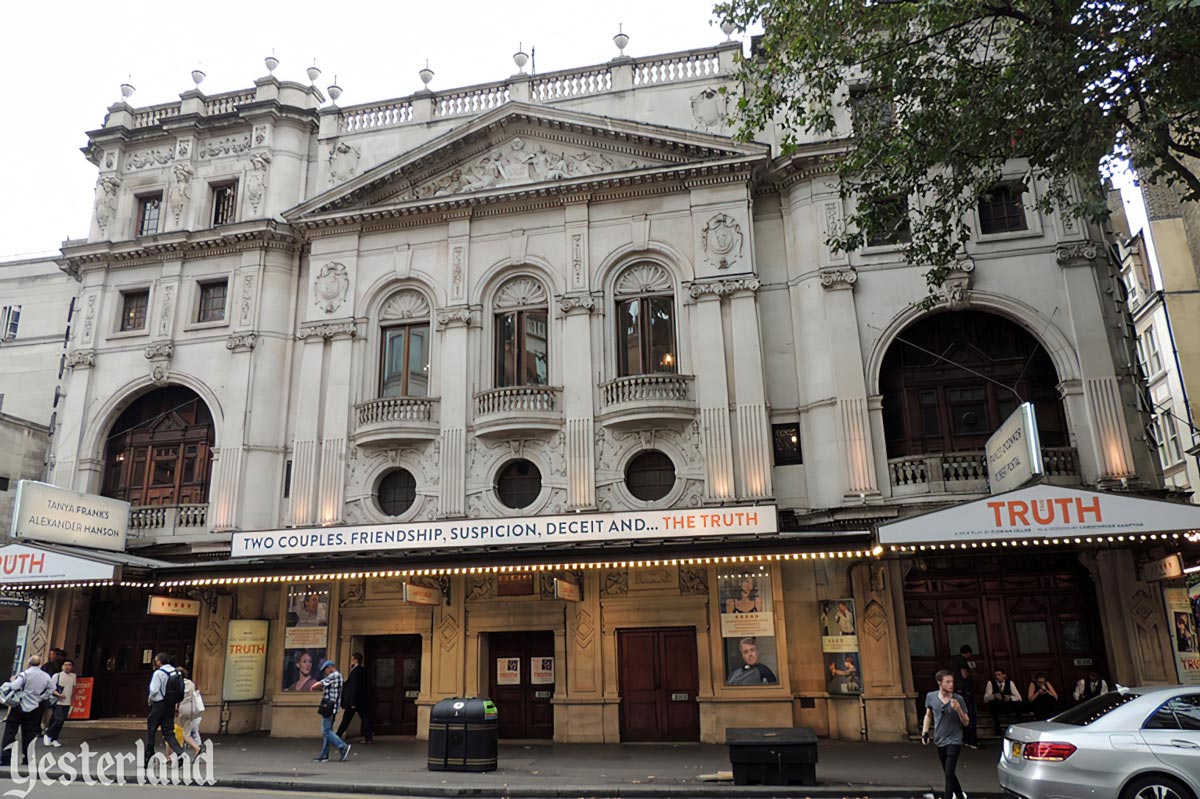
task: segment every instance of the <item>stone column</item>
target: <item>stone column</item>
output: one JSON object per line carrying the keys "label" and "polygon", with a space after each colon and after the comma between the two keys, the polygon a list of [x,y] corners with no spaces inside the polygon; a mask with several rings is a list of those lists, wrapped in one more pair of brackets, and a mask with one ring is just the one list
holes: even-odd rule
{"label": "stone column", "polygon": [[357,329],[352,320],[335,325],[329,336],[329,357],[322,429],[321,464],[318,518],[321,524],[333,524],[342,520],[344,491],[346,479],[345,465],[351,407],[351,391],[352,341]]}
{"label": "stone column", "polygon": [[825,290],[825,315],[828,340],[828,356],[833,366],[834,387],[838,406],[838,421],[842,447],[843,489],[845,501],[856,502],[879,494],[865,381],[865,368],[862,357],[853,289],[857,281],[857,273],[852,268],[823,270],[819,279]]}
{"label": "stone column", "polygon": [[[1108,336],[1109,321],[1102,305],[1096,269],[1100,251],[1095,244],[1079,244],[1058,247],[1057,259],[1062,271],[1071,325],[1082,376],[1082,386],[1064,386],[1062,393],[1072,416],[1082,475],[1086,483],[1127,479],[1137,475],[1126,416],[1127,404],[1123,396],[1125,389],[1114,368],[1113,353]],[[1087,425],[1081,423],[1085,414]]]}
{"label": "stone column", "polygon": [[437,318],[442,337],[440,348],[442,362],[446,364],[460,364],[458,368],[445,369],[440,375],[441,395],[440,419],[441,427],[440,451],[439,514],[444,518],[462,517],[465,513],[466,427],[468,415],[469,389],[467,371],[464,365],[468,362],[468,332],[473,316],[466,306],[438,310]]}
{"label": "stone column", "polygon": [[309,525],[316,522],[320,455],[320,408],[323,379],[322,374],[325,340],[320,327],[316,325],[305,325],[296,335],[302,341],[299,373],[296,385],[305,387],[297,393],[292,460],[293,466],[288,523],[295,526]]}
{"label": "stone column", "polygon": [[764,363],[755,293],[760,285],[758,279],[749,279],[725,281],[731,296],[732,337],[734,390],[736,395],[737,471],[740,478],[739,497],[751,499],[772,497],[772,450],[765,388]]}
{"label": "stone column", "polygon": [[591,317],[595,304],[590,296],[573,294],[561,297],[558,304],[565,317],[563,328],[563,341],[569,342],[570,350],[563,359],[563,399],[567,428],[566,444],[568,507],[573,510],[594,508],[596,504],[595,492],[594,413],[595,384],[591,369],[592,362]]}
{"label": "stone column", "polygon": [[735,498],[732,445],[729,421],[729,394],[726,376],[726,353],[721,313],[720,293],[711,288],[712,284],[693,284],[690,290],[695,300],[692,329],[693,357],[704,362],[704,369],[696,369],[695,385],[700,415],[701,444],[706,468],[705,499],[709,501],[723,501]]}

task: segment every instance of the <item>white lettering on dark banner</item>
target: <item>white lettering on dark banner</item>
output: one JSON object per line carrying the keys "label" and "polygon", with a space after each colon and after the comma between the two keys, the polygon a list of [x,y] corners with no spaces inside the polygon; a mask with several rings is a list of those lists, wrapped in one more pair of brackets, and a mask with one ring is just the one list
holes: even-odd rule
{"label": "white lettering on dark banner", "polygon": [[278,554],[421,549],[444,547],[496,546],[579,541],[606,541],[648,538],[677,538],[772,533],[777,531],[776,508],[770,505],[721,509],[694,509],[585,515],[552,516],[505,520],[452,521],[394,525],[284,530],[233,533],[232,557],[247,557]]}

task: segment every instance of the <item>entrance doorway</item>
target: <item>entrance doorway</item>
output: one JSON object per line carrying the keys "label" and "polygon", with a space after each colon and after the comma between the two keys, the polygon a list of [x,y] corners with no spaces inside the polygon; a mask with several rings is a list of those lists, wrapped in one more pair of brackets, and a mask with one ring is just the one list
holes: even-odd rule
{"label": "entrance doorway", "polygon": [[183,666],[192,672],[197,619],[146,615],[147,598],[129,589],[100,588],[94,594],[88,626],[88,642],[84,662],[76,665],[77,674],[94,677],[92,718],[145,716],[147,691],[154,667],[153,656],[164,651],[174,666]]}
{"label": "entrance doorway", "polygon": [[[1095,588],[1089,573],[1072,554],[1042,553],[1035,557],[962,557],[928,558],[910,571],[905,580],[905,604],[914,686],[919,695],[935,688],[933,676],[937,670],[947,668],[964,643],[974,651],[976,700],[981,709],[986,683],[995,668],[1004,668],[1023,696],[1038,672],[1044,673],[1059,695],[1059,707],[1070,706],[1075,683],[1093,668],[1110,681]],[[980,712],[980,725],[991,726],[986,713]]]}
{"label": "entrance doorway", "polygon": [[367,636],[365,646],[365,652],[371,720],[375,733],[388,735],[415,735],[417,730],[417,699],[420,693],[422,642],[421,635]]}
{"label": "entrance doorway", "polygon": [[487,634],[490,664],[489,685],[490,697],[497,707],[499,719],[499,737],[511,739],[547,739],[553,737],[554,647],[553,633],[549,631],[530,632],[496,632]]}
{"label": "entrance doorway", "polygon": [[619,685],[621,694],[620,713],[620,735],[622,741],[699,741],[700,729],[697,696],[699,685],[695,628],[618,630]]}

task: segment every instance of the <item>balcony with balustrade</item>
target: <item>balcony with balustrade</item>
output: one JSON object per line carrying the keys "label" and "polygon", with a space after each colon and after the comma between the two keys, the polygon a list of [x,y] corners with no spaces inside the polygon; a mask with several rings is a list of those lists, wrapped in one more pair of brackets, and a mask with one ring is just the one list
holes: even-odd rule
{"label": "balcony with balustrade", "polygon": [[504,437],[516,434],[547,434],[562,429],[563,417],[561,398],[561,387],[533,386],[511,386],[482,391],[475,395],[474,429],[477,435],[485,437]]}
{"label": "balcony with balustrade", "polygon": [[426,397],[385,397],[361,403],[354,407],[354,421],[353,442],[361,446],[389,446],[431,440],[439,436],[438,399]]}
{"label": "balcony with balustrade", "polygon": [[[888,459],[888,470],[893,498],[919,497],[924,498],[942,495],[986,495],[989,491],[988,472],[986,454],[982,451],[936,453]],[[1077,486],[1082,484],[1077,453],[1073,447],[1042,447],[1045,482],[1054,485]]]}
{"label": "balcony with balustrade", "polygon": [[694,378],[690,375],[660,373],[620,377],[600,385],[602,411],[597,418],[601,424],[614,429],[634,429],[672,425],[681,426],[693,420],[697,412],[693,386]]}
{"label": "balcony with balustrade", "polygon": [[175,542],[184,542],[188,539],[209,538],[208,503],[193,504],[132,506],[130,510],[128,537],[130,548],[134,548]]}

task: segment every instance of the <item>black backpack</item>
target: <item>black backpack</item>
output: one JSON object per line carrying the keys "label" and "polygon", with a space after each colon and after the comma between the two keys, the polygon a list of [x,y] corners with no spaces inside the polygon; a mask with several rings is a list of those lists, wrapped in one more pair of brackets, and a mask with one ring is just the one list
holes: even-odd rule
{"label": "black backpack", "polygon": [[163,693],[163,701],[170,705],[177,705],[184,699],[185,693],[184,682],[182,676],[178,670],[167,672],[163,669],[159,669],[167,674],[167,678]]}

